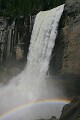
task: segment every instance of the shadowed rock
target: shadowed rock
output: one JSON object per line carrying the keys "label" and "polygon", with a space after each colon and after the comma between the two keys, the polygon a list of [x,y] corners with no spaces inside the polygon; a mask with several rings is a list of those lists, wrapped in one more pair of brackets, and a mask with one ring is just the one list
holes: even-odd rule
{"label": "shadowed rock", "polygon": [[79,79],[80,77],[80,0],[66,0],[64,11],[64,13],[60,22],[59,31],[59,33],[57,37],[55,47],[53,51],[51,60],[50,65],[50,70],[51,74],[57,74],[63,76],[65,76],[65,79],[68,75],[68,78],[72,77],[72,79],[76,79],[76,77],[77,75]]}
{"label": "shadowed rock", "polygon": [[80,97],[74,97],[76,98],[72,98],[74,99],[68,104],[63,107],[62,113],[60,119],[61,120],[79,120],[80,118]]}

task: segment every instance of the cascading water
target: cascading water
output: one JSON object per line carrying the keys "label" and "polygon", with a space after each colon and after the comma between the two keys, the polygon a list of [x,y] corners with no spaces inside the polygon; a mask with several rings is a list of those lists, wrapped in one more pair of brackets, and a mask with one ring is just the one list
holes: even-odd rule
{"label": "cascading water", "polygon": [[[48,93],[47,89],[44,89],[46,87],[45,85],[45,81],[44,81],[46,76],[47,70],[48,72],[48,67],[50,60],[52,50],[55,44],[55,40],[57,35],[58,24],[63,11],[63,9],[64,5],[63,5],[61,6],[60,6],[51,10],[38,13],[37,17],[36,17],[34,26],[32,34],[30,47],[29,50],[28,61],[25,71],[26,76],[24,76],[25,83],[27,82],[26,79],[30,82],[29,83],[31,84],[29,85],[32,94],[33,95],[29,96],[34,98],[34,96],[35,96],[39,98],[40,97],[41,99],[41,96],[45,96],[45,95],[44,90]],[[40,92],[42,93],[44,93],[44,94],[40,94]],[[35,87],[31,88],[33,86]],[[32,86],[30,87],[30,86],[31,85]],[[42,90],[42,92],[40,91]],[[34,95],[33,93],[34,91]]]}
{"label": "cascading water", "polygon": [[27,65],[24,71],[19,75],[11,80],[11,81],[8,85],[4,86],[0,86],[0,91],[3,91],[1,92],[0,93],[0,114],[1,114],[8,110],[25,103],[30,101],[44,99],[56,97],[58,97],[62,95],[62,93],[59,93],[58,89],[55,89],[54,85],[45,79],[46,77],[46,73],[47,73],[50,60],[51,53],[53,48],[55,44],[55,40],[57,35],[58,24],[64,8],[64,5],[62,5],[58,7],[48,11],[40,12],[37,16],[35,20],[35,22],[32,34],[30,47],[29,50],[28,60]]}
{"label": "cascading water", "polygon": [[32,34],[31,43],[29,51],[30,51],[29,53],[28,60],[28,64],[26,68],[28,76],[31,77],[28,79],[35,80],[37,77],[37,79],[41,79],[46,76],[46,72],[48,71],[48,67],[49,63],[52,50],[55,44],[55,40],[57,35],[57,31],[58,25],[63,9],[63,5],[61,6],[60,6],[54,9],[48,11],[42,12],[39,13],[36,18],[33,31]]}

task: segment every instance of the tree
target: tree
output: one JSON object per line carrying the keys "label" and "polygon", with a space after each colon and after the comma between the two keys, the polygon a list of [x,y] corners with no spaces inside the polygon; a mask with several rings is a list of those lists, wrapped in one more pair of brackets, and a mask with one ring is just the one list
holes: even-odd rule
{"label": "tree", "polygon": [[23,16],[27,14],[38,14],[36,13],[42,10],[46,10],[51,9],[59,5],[64,3],[66,1],[64,0],[0,0],[0,15],[3,16],[15,16],[13,17],[18,16],[23,15]]}

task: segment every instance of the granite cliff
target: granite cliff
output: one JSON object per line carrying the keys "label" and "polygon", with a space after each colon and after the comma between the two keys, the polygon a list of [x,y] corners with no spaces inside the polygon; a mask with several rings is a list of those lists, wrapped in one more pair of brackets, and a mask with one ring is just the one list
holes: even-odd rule
{"label": "granite cliff", "polygon": [[80,66],[79,68],[80,64],[80,0],[66,0],[64,11],[61,21],[60,20],[59,32],[58,36],[57,36],[55,48],[53,51],[52,58],[50,64],[50,72],[53,74],[62,75],[60,76],[65,76],[65,78],[79,79],[80,77]]}

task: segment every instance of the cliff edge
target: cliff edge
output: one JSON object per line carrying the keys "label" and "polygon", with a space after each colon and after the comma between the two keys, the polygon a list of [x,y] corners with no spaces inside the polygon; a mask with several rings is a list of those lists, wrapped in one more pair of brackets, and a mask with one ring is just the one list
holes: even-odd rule
{"label": "cliff edge", "polygon": [[59,33],[56,40],[56,44],[52,54],[52,58],[50,64],[50,70],[51,74],[57,74],[63,76],[71,77],[75,79],[79,79],[80,77],[80,0],[66,0],[64,11],[63,15],[61,19],[59,29]]}

